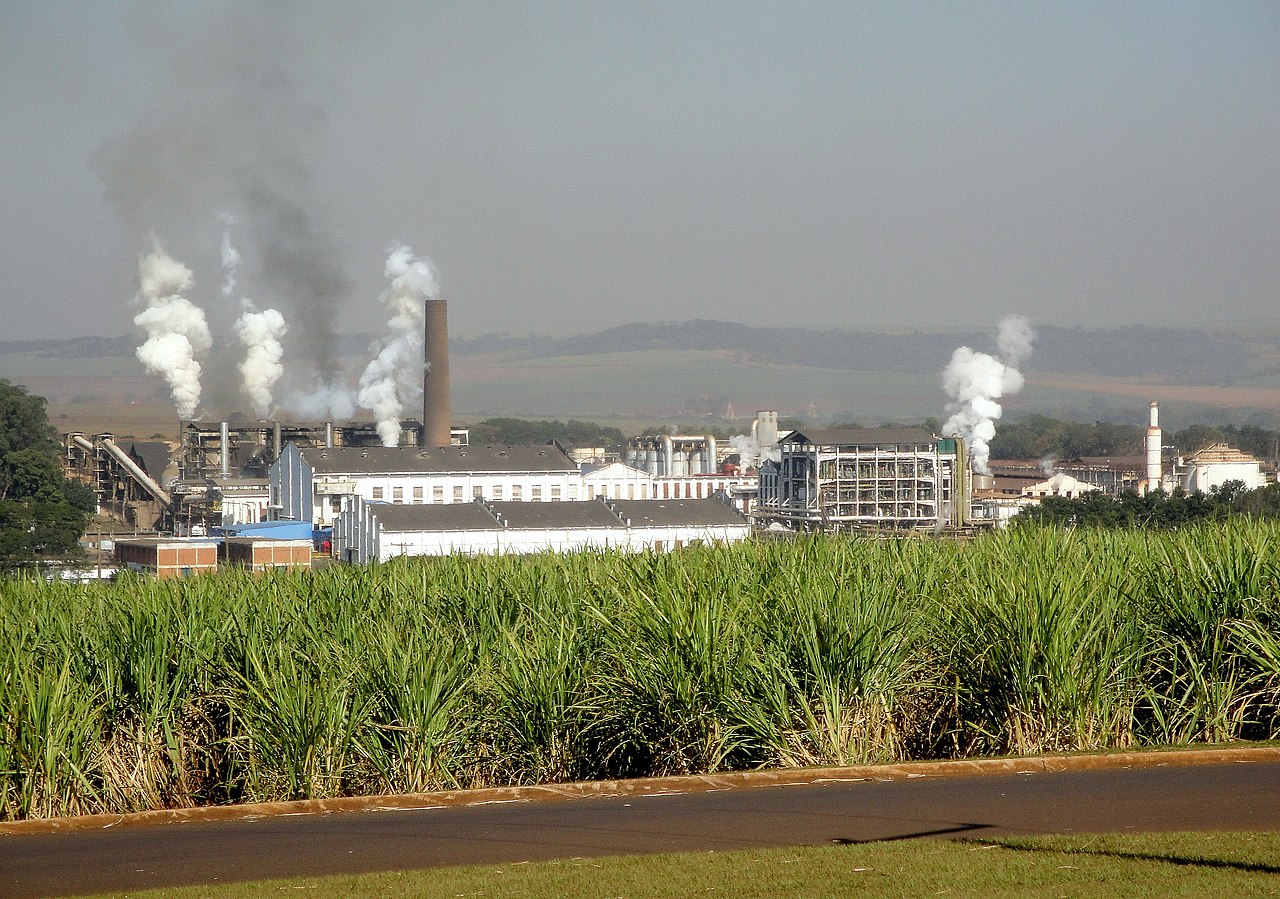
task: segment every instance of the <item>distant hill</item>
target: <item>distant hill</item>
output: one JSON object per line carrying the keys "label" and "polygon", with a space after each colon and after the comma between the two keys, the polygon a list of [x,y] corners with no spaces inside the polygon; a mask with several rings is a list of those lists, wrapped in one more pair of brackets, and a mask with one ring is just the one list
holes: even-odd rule
{"label": "distant hill", "polygon": [[[896,334],[859,331],[753,327],[737,323],[711,320],[694,320],[682,322],[630,323],[593,333],[558,337],[536,336],[523,337],[483,336],[450,340],[452,352],[458,356],[504,353],[543,358],[660,350],[718,351],[736,354],[753,363],[795,364],[829,369],[921,374],[941,371],[958,345],[966,344],[978,350],[994,351],[994,339],[988,332],[919,332]],[[1172,383],[1222,386],[1270,372],[1249,369],[1259,340],[1231,333],[1139,326],[1112,329],[1092,329],[1040,326],[1028,370],[1158,379]],[[139,339],[134,334],[120,337],[82,337],[62,340],[0,341],[0,355],[27,353],[53,358],[95,358],[132,355]],[[340,339],[339,353],[354,356],[365,355],[374,339],[373,335],[347,334]],[[1261,348],[1274,358],[1280,355],[1280,347],[1273,338]]]}
{"label": "distant hill", "polygon": [[[919,332],[900,334],[790,328],[757,328],[736,323],[696,319],[688,322],[632,323],[589,334],[560,337],[512,337],[486,336],[450,341],[454,353],[462,355],[513,351],[539,358],[651,350],[694,350],[742,353],[752,361],[809,365],[822,368],[921,374],[942,370],[957,346],[966,344],[983,351],[994,351],[992,335],[982,332]],[[1230,384],[1249,375],[1250,347],[1241,336],[1224,333],[1138,326],[1103,331],[1047,326],[1037,328],[1037,341],[1028,369],[1122,377],[1155,377],[1176,382],[1212,385]]]}

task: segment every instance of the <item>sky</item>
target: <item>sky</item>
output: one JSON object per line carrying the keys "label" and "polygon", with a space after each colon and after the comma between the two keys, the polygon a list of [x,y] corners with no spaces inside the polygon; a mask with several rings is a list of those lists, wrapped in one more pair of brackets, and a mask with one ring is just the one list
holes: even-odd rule
{"label": "sky", "polygon": [[1009,312],[1063,326],[1190,325],[1280,318],[1280,5],[1273,2],[854,3],[758,2],[176,2],[0,0],[0,202],[0,339],[133,334],[139,258],[157,240],[195,273],[188,298],[206,310],[216,348],[241,307],[220,294],[219,244],[226,222],[242,258],[237,291],[285,314],[292,339],[322,342],[343,331],[379,332],[388,249],[400,241],[434,262],[455,335],[581,333],[631,321],[730,320],[754,325],[860,329],[989,328]]}

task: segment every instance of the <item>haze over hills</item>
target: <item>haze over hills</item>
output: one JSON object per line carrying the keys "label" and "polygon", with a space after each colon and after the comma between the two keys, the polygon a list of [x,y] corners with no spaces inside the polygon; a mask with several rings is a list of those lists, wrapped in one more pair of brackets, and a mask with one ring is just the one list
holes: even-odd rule
{"label": "haze over hills", "polygon": [[[560,336],[482,336],[453,338],[453,410],[459,424],[494,417],[587,419],[626,428],[671,421],[683,427],[766,408],[811,421],[914,422],[945,413],[940,374],[958,345],[994,352],[994,336],[980,331],[921,331],[906,333],[756,327],[725,321],[697,320],[681,322],[631,323],[591,333]],[[1034,413],[1081,421],[1144,422],[1147,401],[1158,399],[1170,428],[1196,423],[1280,426],[1280,328],[1202,330],[1135,326],[1108,330],[1039,326],[1030,359],[1022,367],[1028,385],[1004,402],[1006,420]],[[176,418],[163,380],[146,374],[134,354],[142,336],[0,341],[0,376],[47,397],[57,427],[141,434],[170,433]],[[253,417],[235,385],[220,383],[210,374],[199,416]],[[338,347],[351,383],[369,358],[374,335],[345,334]]]}
{"label": "haze over hills", "polygon": [[[907,333],[758,327],[732,322],[701,319],[681,322],[629,323],[590,333],[561,336],[532,335],[523,337],[491,335],[450,339],[450,348],[456,357],[504,354],[540,359],[649,351],[714,351],[740,355],[743,361],[846,370],[924,374],[941,370],[955,347],[963,344],[982,350],[992,348],[993,336],[983,331],[918,331]],[[1111,330],[1038,326],[1029,370],[1145,379],[1187,385],[1224,386],[1280,374],[1280,335],[1246,335],[1232,332],[1136,326]],[[87,337],[0,342],[0,356],[23,353],[46,358],[126,357],[133,355],[140,337],[131,334],[118,337]],[[350,333],[341,339],[341,351],[350,357],[366,353],[375,335]]]}

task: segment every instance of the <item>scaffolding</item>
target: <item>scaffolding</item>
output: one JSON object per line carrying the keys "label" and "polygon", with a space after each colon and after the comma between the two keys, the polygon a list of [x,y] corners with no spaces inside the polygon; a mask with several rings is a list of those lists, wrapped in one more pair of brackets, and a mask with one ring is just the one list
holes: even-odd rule
{"label": "scaffolding", "polygon": [[929,530],[963,526],[967,511],[963,444],[955,440],[940,441],[917,429],[864,430],[795,432],[780,443],[781,457],[761,479],[761,510],[764,515],[798,530],[837,532],[859,530]]}

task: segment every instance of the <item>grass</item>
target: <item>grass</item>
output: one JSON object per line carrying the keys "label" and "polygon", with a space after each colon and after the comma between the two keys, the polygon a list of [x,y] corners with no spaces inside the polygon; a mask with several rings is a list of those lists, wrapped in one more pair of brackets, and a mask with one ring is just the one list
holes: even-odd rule
{"label": "grass", "polygon": [[695,547],[669,553],[421,559],[303,573],[226,573],[163,583],[131,576],[116,584],[77,585],[18,579],[0,582],[0,815],[11,818],[673,774],[1277,739],[1280,727],[1280,524],[1242,521],[1163,534],[1016,529],[970,541],[825,538]]}
{"label": "grass", "polygon": [[1023,837],[975,841],[925,840],[733,852],[635,856],[408,871],[168,889],[115,895],[175,899],[198,896],[225,899],[273,894],[305,894],[362,897],[393,896],[654,897],[704,895],[755,897],[785,897],[941,895],[997,897],[1110,895],[1132,897],[1269,895],[1280,889],[1280,833],[1193,833]]}

